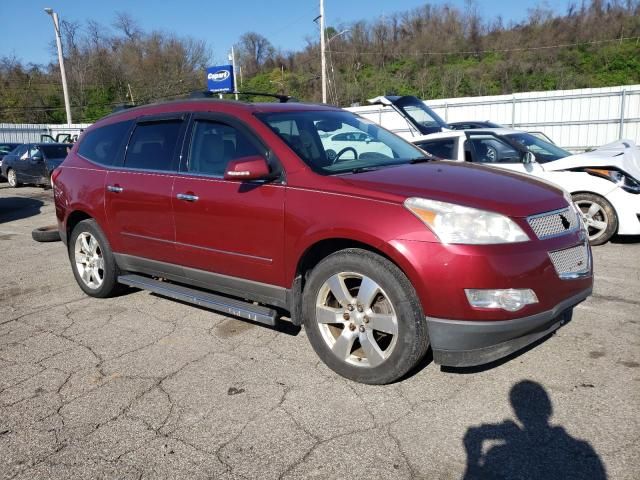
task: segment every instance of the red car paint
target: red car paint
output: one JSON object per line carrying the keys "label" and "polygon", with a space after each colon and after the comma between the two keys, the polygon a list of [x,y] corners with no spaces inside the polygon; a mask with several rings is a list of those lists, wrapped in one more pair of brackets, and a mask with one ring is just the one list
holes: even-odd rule
{"label": "red car paint", "polygon": [[[178,112],[217,112],[227,114],[244,124],[276,154],[286,175],[286,181],[245,188],[241,182],[170,172],[165,173],[132,171],[116,167],[102,167],[78,155],[78,142],[56,174],[56,213],[63,238],[68,235],[74,214],[93,217],[105,232],[114,252],[140,256],[290,289],[305,253],[320,242],[348,241],[363,245],[388,257],[408,276],[417,293],[426,316],[481,321],[513,319],[545,311],[592,285],[592,275],[571,281],[559,280],[547,252],[573,246],[582,242],[582,230],[546,240],[537,240],[525,217],[567,207],[561,190],[526,176],[469,165],[440,162],[401,166],[355,175],[323,176],[312,171],[275,133],[253,114],[259,112],[332,109],[324,106],[292,104],[245,104],[234,102],[186,101],[144,107],[144,115]],[[413,196],[451,202],[510,216],[533,240],[521,243],[493,245],[443,245],[428,228],[403,206],[404,199]],[[540,302],[516,312],[472,308],[464,296],[464,288],[520,288],[533,288]],[[141,110],[137,109],[110,116],[89,128],[84,135],[95,128],[141,115]],[[197,203],[174,201],[177,192],[200,196]],[[126,188],[118,195],[106,190],[107,185]]]}

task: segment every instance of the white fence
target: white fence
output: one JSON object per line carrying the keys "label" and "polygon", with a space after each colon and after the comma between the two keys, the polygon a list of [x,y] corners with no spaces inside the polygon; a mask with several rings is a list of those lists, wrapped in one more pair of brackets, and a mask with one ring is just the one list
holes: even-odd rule
{"label": "white fence", "polygon": [[[601,88],[519,93],[511,95],[472,97],[429,100],[425,102],[448,122],[478,120],[487,120],[518,129],[543,132],[564,148],[575,151],[586,150],[623,138],[630,139],[640,145],[640,85]],[[90,124],[57,125],[49,124],[0,124],[0,141],[14,141],[18,142],[39,141],[43,133],[55,138],[58,133],[69,133],[76,135]],[[407,130],[407,125],[392,109],[375,106],[362,106],[348,109],[358,113],[379,114],[380,118],[385,117],[384,124],[398,131]]]}
{"label": "white fence", "polygon": [[631,139],[640,145],[640,85],[632,85],[603,88],[567,90],[544,92],[531,92],[497,96],[457,98],[426,101],[426,103],[447,121],[482,120],[489,120],[518,129],[542,131],[560,145],[571,150],[583,150],[601,145],[623,138]]}
{"label": "white fence", "polygon": [[[513,128],[531,131],[542,131],[559,145],[569,150],[578,151],[590,149],[622,138],[631,139],[640,145],[640,85],[623,86],[602,88],[519,93],[511,95],[505,95],[428,100],[424,102],[434,110],[447,122],[466,121],[483,121],[488,120]],[[407,124],[390,108],[370,105],[350,108],[348,109],[373,119],[375,115],[379,116],[376,120],[398,132],[409,132]]]}
{"label": "white fence", "polygon": [[79,135],[82,130],[91,124],[73,124],[69,125],[65,124],[18,124],[0,123],[0,142],[17,142],[21,143],[47,141],[41,136],[48,135],[56,139],[57,135],[62,134],[69,134],[73,137]]}

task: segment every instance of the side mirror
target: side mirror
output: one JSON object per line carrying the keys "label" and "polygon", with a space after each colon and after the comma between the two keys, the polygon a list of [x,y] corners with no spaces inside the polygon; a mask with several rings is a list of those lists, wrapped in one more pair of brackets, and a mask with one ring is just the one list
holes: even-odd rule
{"label": "side mirror", "polygon": [[43,158],[42,153],[38,152],[31,158],[34,160],[39,162],[43,161]]}
{"label": "side mirror", "polygon": [[523,163],[526,164],[530,164],[535,162],[536,161],[536,157],[535,156],[532,152],[528,151],[524,153],[523,158]]}
{"label": "side mirror", "polygon": [[232,181],[243,181],[267,179],[270,178],[271,174],[269,166],[266,160],[262,156],[257,155],[240,158],[229,162],[224,173],[224,179]]}

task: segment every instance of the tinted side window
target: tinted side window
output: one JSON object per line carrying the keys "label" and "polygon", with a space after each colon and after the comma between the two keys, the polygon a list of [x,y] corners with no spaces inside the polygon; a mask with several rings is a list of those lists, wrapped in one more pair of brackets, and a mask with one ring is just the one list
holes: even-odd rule
{"label": "tinted side window", "polygon": [[188,167],[189,172],[219,176],[223,176],[229,161],[244,157],[261,154],[256,148],[246,137],[242,132],[229,125],[211,121],[196,121],[193,130]]}
{"label": "tinted side window", "polygon": [[81,142],[78,149],[78,153],[82,156],[97,163],[105,165],[110,165],[114,164],[118,150],[130,128],[131,122],[127,121],[112,124],[92,130],[86,133]]}
{"label": "tinted side window", "polygon": [[456,159],[455,150],[455,139],[451,138],[437,141],[426,142],[419,144],[420,148],[437,157],[445,159]]}
{"label": "tinted side window", "polygon": [[469,136],[469,140],[472,144],[475,153],[474,158],[474,162],[485,163],[517,163],[522,161],[520,153],[507,143],[495,136],[488,134],[473,134]]}
{"label": "tinted side window", "polygon": [[182,121],[160,121],[162,122],[145,123],[137,125],[132,135],[128,145],[124,167],[166,171],[174,169],[173,164],[175,150],[181,127],[182,127]]}

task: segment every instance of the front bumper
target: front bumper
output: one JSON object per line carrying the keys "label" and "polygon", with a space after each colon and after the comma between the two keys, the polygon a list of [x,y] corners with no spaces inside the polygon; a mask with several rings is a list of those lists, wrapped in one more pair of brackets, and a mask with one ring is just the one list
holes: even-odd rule
{"label": "front bumper", "polygon": [[559,303],[552,309],[528,316],[509,320],[495,321],[474,321],[454,320],[426,317],[428,332],[435,362],[444,366],[465,367],[486,364],[504,357],[523,348],[557,329],[570,318],[571,309],[592,294],[592,288],[590,287]]}

